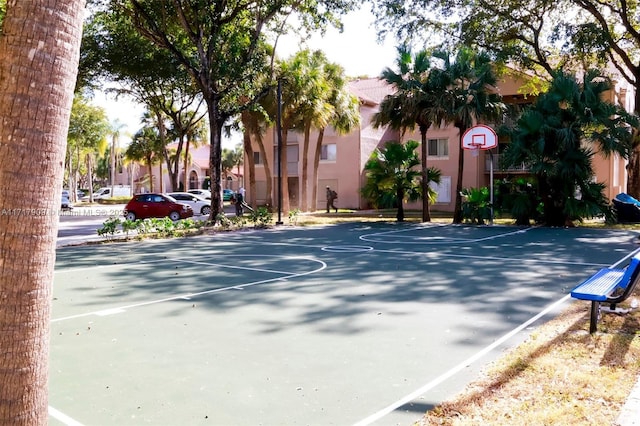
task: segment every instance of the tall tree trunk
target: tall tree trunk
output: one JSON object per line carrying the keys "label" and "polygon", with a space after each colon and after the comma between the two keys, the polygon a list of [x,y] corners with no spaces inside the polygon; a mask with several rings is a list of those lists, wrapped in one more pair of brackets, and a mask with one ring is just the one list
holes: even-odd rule
{"label": "tall tree trunk", "polygon": [[268,159],[262,138],[263,137],[259,134],[256,136],[258,145],[260,152],[261,158],[263,158],[263,165],[265,173],[266,185],[266,198],[265,202],[267,206],[273,206],[273,178],[271,170],[269,164]]}
{"label": "tall tree trunk", "polygon": [[149,192],[154,192],[153,178],[152,161],[152,157],[148,157],[147,160],[147,164],[149,176],[149,186],[150,184]]}
{"label": "tall tree trunk", "polygon": [[[248,204],[252,206],[251,207],[255,209],[257,205],[256,198],[255,164],[254,158],[254,154],[251,142],[250,133],[246,129],[243,133],[243,144],[244,150],[246,154],[246,164],[245,170],[248,170],[249,180],[248,178],[249,185],[248,192],[249,196],[247,200],[243,200]],[[246,185],[246,178],[245,183]]]}
{"label": "tall tree trunk", "polygon": [[310,135],[310,123],[305,123],[304,134],[303,151],[302,158],[302,172],[301,195],[301,200],[300,207],[302,211],[308,211],[308,193],[307,189],[308,181],[308,156],[310,141],[309,143]]}
{"label": "tall tree trunk", "polygon": [[281,175],[282,195],[282,213],[287,214],[290,209],[290,200],[288,184],[288,166],[287,168],[288,161],[287,142],[289,126],[287,125],[283,125],[282,130],[282,142],[280,164]]}
{"label": "tall tree trunk", "polygon": [[630,153],[627,168],[627,193],[637,199],[640,199],[640,136],[638,135],[638,131],[636,128],[634,136],[634,142],[633,147]]}
{"label": "tall tree trunk", "polygon": [[431,222],[429,207],[429,192],[428,169],[427,163],[428,155],[427,136],[426,138],[427,131],[430,125],[420,125],[421,141],[422,180],[422,222]]}
{"label": "tall tree trunk", "polygon": [[93,185],[93,179],[92,160],[92,156],[91,152],[86,154],[87,166],[88,183],[89,195],[89,199],[90,203],[94,203],[93,192],[94,194]]}
{"label": "tall tree trunk", "polygon": [[316,142],[313,166],[313,175],[312,179],[313,183],[312,196],[312,204],[311,211],[317,210],[318,179],[318,171],[322,148],[322,144],[325,128],[320,128]]}
{"label": "tall tree trunk", "polygon": [[[640,199],[640,128],[635,128],[633,131],[632,149],[630,153],[627,168],[627,193],[637,199]],[[635,114],[640,116],[640,88],[636,87],[635,96]],[[634,73],[636,83],[640,82],[640,73]]]}
{"label": "tall tree trunk", "polygon": [[56,241],[68,127],[77,72],[85,0],[22,0],[8,2],[0,45],[0,161],[0,302],[0,425],[46,425],[48,421],[48,374],[50,307],[54,269]]}
{"label": "tall tree trunk", "polygon": [[116,192],[114,190],[115,186],[116,161],[116,151],[115,153],[116,139],[112,134],[112,140],[110,156],[110,176],[111,194],[112,198]]}
{"label": "tall tree trunk", "polygon": [[458,151],[459,155],[458,164],[458,169],[456,185],[455,200],[455,204],[453,218],[453,223],[458,224],[462,223],[463,219],[462,214],[462,184],[464,164],[464,151],[462,148],[462,138],[466,129],[458,126],[459,134]]}
{"label": "tall tree trunk", "polygon": [[188,185],[189,181],[188,171],[189,161],[189,149],[190,145],[188,137],[186,138],[185,144],[184,167],[183,190],[187,192],[189,188],[190,189]]}
{"label": "tall tree trunk", "polygon": [[67,146],[67,151],[65,156],[68,160],[67,165],[66,163],[67,169],[67,186],[69,190],[69,201],[73,202],[77,201],[76,198],[75,184],[73,172],[73,167],[72,154]]}
{"label": "tall tree trunk", "polygon": [[220,116],[218,100],[213,97],[204,96],[207,104],[207,108],[209,123],[210,149],[209,162],[211,201],[211,209],[210,220],[215,221],[218,214],[223,213],[223,204],[221,179],[222,173],[222,131],[226,118]]}
{"label": "tall tree trunk", "polygon": [[396,218],[398,222],[403,222],[405,217],[404,210],[404,191],[401,189],[397,189],[396,198],[397,196],[398,205]]}

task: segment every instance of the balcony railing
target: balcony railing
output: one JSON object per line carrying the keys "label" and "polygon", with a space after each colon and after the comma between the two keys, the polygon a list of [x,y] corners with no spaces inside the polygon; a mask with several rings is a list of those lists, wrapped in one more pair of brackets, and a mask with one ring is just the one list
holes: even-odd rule
{"label": "balcony railing", "polygon": [[[529,168],[524,162],[517,166],[512,165],[507,167],[504,161],[504,156],[501,154],[493,154],[493,168],[494,172],[500,172],[523,173],[529,173]],[[491,168],[491,156],[488,152],[485,155],[485,170],[488,174]]]}

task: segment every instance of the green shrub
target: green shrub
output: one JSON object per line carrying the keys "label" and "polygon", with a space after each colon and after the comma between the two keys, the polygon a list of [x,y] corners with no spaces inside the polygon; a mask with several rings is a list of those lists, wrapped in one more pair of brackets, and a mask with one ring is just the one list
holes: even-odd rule
{"label": "green shrub", "polygon": [[247,222],[247,219],[243,216],[233,216],[229,218],[229,219],[232,225],[236,227],[238,229],[244,228]]}
{"label": "green shrub", "polygon": [[137,230],[138,234],[144,236],[149,234],[155,230],[154,226],[154,222],[150,219],[146,219],[140,220],[136,220],[137,226]]}
{"label": "green shrub", "polygon": [[152,220],[153,226],[156,232],[159,237],[171,237],[175,235],[176,227],[176,222],[167,217],[162,218],[153,218]]}
{"label": "green shrub", "polygon": [[254,228],[264,228],[268,227],[273,220],[273,217],[266,207],[260,207],[255,210],[249,215],[249,221],[254,224]]}
{"label": "green shrub", "polygon": [[473,224],[484,224],[484,220],[490,220],[491,216],[491,210],[489,189],[486,186],[481,188],[466,188],[462,190],[463,201],[462,204],[462,215],[464,220]]}
{"label": "green shrub", "polygon": [[122,221],[122,229],[126,236],[128,237],[130,231],[138,231],[140,220],[127,220],[129,219]]}
{"label": "green shrub", "polygon": [[300,214],[300,210],[299,209],[295,209],[290,211],[289,210],[288,217],[290,226],[291,225],[296,225]]}
{"label": "green shrub", "polygon": [[100,237],[101,236],[113,237],[117,233],[119,232],[118,227],[122,222],[120,218],[116,217],[111,217],[104,222],[102,227],[96,231]]}
{"label": "green shrub", "polygon": [[223,213],[219,213],[216,217],[216,223],[219,224],[222,229],[226,230],[230,229],[233,225],[233,222]]}

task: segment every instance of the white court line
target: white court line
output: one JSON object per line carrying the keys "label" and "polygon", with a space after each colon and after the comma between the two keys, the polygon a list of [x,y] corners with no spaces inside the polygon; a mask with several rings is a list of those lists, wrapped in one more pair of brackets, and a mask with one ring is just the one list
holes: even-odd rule
{"label": "white court line", "polygon": [[63,317],[51,320],[51,323],[72,319],[95,315],[100,316],[119,312],[123,312],[128,309],[182,299],[187,299],[199,296],[233,290],[239,290],[258,285],[273,282],[287,280],[293,278],[309,275],[319,272],[327,268],[327,264],[320,260],[304,257],[284,257],[285,259],[302,260],[307,260],[321,264],[320,268],[300,273],[293,273],[289,275],[246,283],[192,293],[176,295],[160,299],[148,301],[96,311]]}
{"label": "white court line", "polygon": [[[285,271],[280,271],[265,269],[249,267],[244,267],[235,265],[227,264],[212,263],[199,261],[194,261],[182,258],[177,258],[173,259],[166,259],[171,261],[178,262],[188,263],[207,266],[212,266],[232,269],[236,269],[254,271],[271,273],[287,275],[292,273],[291,272]],[[256,257],[257,256],[271,257],[273,256],[267,255],[250,255]],[[239,256],[231,256],[236,258]]]}
{"label": "white court line", "polygon": [[[440,236],[434,237],[434,241],[427,241],[427,238],[423,238],[419,241],[407,241],[403,239],[402,241],[387,241],[383,239],[376,239],[375,236],[385,236],[389,234],[414,231],[416,230],[415,228],[398,230],[362,235],[358,238],[363,241],[390,244],[398,243],[407,244],[430,244],[434,245],[441,244],[459,244],[491,240],[517,234],[524,233],[536,228],[537,227],[530,227],[513,231],[475,239],[447,238]],[[399,238],[411,238],[416,239],[415,236],[401,237]],[[440,225],[443,226],[453,226],[451,225]]]}
{"label": "white court line", "polygon": [[50,406],[48,406],[48,411],[49,415],[62,423],[66,426],[84,426],[79,422],[75,420],[63,413]]}
{"label": "white court line", "polygon": [[139,266],[143,266],[149,264],[164,262],[170,259],[159,259],[155,260],[151,260],[147,261],[144,260],[135,262],[125,263],[115,263],[99,265],[95,265],[84,267],[74,268],[55,270],[54,273],[80,272],[90,270],[112,268],[116,267],[131,266],[135,267]]}
{"label": "white court line", "polygon": [[524,258],[518,257],[501,257],[477,255],[468,255],[433,252],[419,252],[411,251],[391,250],[373,249],[377,252],[418,256],[425,256],[433,258],[464,258],[482,260],[492,260],[502,262],[535,263],[568,265],[606,267],[606,264],[597,263],[581,262],[547,259]]}
{"label": "white court line", "polygon": [[[492,351],[515,335],[559,306],[572,297],[568,294],[562,298],[555,302],[533,317],[478,352],[418,389],[395,402],[383,409],[354,424],[354,426],[364,426],[369,425],[405,405],[418,398],[430,390],[477,361],[482,357]],[[609,267],[615,267],[619,265],[636,254],[640,249],[637,249]]]}

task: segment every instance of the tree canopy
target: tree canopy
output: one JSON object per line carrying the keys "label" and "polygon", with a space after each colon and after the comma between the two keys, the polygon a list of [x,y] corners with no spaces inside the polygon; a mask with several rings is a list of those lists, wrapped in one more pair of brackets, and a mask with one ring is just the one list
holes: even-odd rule
{"label": "tree canopy", "polygon": [[601,78],[600,71],[592,70],[586,74],[582,82],[562,72],[557,73],[548,92],[538,97],[532,108],[526,110],[511,133],[511,143],[504,154],[510,164],[527,163],[536,180],[539,200],[542,206],[542,222],[552,226],[563,226],[584,218],[599,216],[611,217],[608,200],[603,195],[604,183],[592,181],[594,173],[591,160],[594,153],[592,147],[597,146],[600,151],[608,155],[616,153],[624,157],[628,156],[631,139],[629,124],[637,125],[634,119],[621,108],[602,100],[601,95],[609,88],[610,82]]}
{"label": "tree canopy", "polygon": [[[418,0],[409,3],[402,0],[372,0],[381,37],[392,34],[400,39],[415,42],[419,39],[433,45],[443,44],[477,46],[492,53],[497,60],[517,65],[531,74],[529,92],[540,91],[548,87],[556,71],[561,69],[566,72],[583,73],[592,68],[599,68],[635,88],[635,114],[640,113],[640,27],[638,3],[621,0],[529,0],[525,2],[518,0],[456,0],[452,1]],[[640,198],[640,129],[634,128],[633,150],[629,158],[628,192]]]}
{"label": "tree canopy", "polygon": [[117,19],[129,19],[137,32],[156,46],[166,51],[190,75],[206,103],[210,130],[210,167],[212,198],[212,218],[222,211],[221,186],[221,139],[222,129],[229,119],[247,109],[265,93],[264,79],[260,77],[269,73],[269,65],[273,63],[273,51],[269,43],[287,28],[287,21],[292,15],[296,16],[302,28],[312,30],[325,28],[329,24],[339,23],[338,16],[350,10],[358,3],[353,0],[271,0],[267,1],[249,0],[237,0],[214,2],[207,0],[196,0],[188,2],[144,0],[103,0],[104,10]]}
{"label": "tree canopy", "polygon": [[[383,148],[379,148],[374,151],[364,168],[367,181],[362,190],[363,195],[377,207],[397,207],[396,219],[400,222],[404,221],[404,202],[408,200],[415,201],[421,196],[420,171],[415,168],[421,163],[415,150],[419,145],[418,141],[410,140],[405,143],[394,141],[387,141]],[[439,172],[432,170],[434,174],[430,176],[434,181],[439,182]]]}

